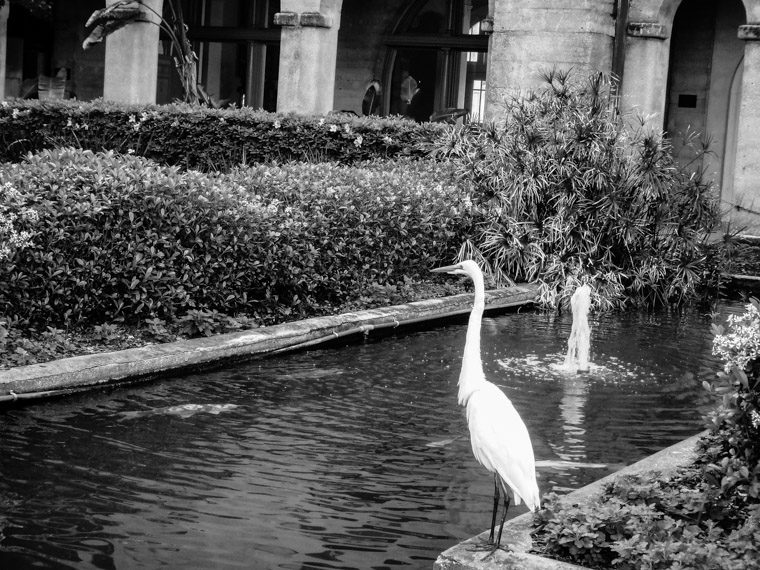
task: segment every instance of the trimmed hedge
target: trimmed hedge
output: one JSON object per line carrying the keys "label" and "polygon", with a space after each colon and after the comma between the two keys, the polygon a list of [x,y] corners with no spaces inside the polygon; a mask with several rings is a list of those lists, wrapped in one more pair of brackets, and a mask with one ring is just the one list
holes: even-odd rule
{"label": "trimmed hedge", "polygon": [[450,261],[476,221],[468,200],[463,199],[446,166],[430,161],[369,162],[352,168],[331,163],[239,168],[227,173],[204,173],[163,166],[141,157],[68,149],[45,151],[26,157],[21,164],[0,164],[0,185],[15,192],[14,232],[31,234],[30,244],[13,245],[0,230],[0,240],[10,247],[10,256],[0,264],[0,315],[13,322],[57,327],[112,322],[137,323],[152,318],[173,319],[194,310],[218,311],[229,315],[246,314],[266,323],[313,314],[320,306],[345,302],[371,284],[388,285],[425,276],[435,264]]}
{"label": "trimmed hedge", "polygon": [[446,127],[440,124],[420,124],[401,118],[363,118],[342,114],[331,114],[323,117],[274,114],[249,108],[215,109],[184,104],[160,105],[131,105],[103,102],[12,100],[0,104],[0,161],[19,161],[28,153],[50,148],[73,147],[96,151],[113,151],[147,157],[163,164],[203,170],[225,170],[235,165],[299,160],[318,161],[335,161],[346,164],[379,158],[392,158],[406,156],[423,157],[418,143],[428,142]]}

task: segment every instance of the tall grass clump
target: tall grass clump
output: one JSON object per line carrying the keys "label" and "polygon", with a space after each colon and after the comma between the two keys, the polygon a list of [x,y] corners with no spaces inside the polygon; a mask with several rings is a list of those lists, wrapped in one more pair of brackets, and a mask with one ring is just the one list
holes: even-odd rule
{"label": "tall grass clump", "polygon": [[609,308],[677,303],[698,297],[705,280],[713,275],[705,250],[706,240],[719,215],[709,183],[677,166],[667,139],[617,112],[609,78],[599,73],[578,81],[570,72],[545,72],[545,88],[510,101],[506,119],[499,124],[471,125],[449,131],[436,144],[433,154],[453,160],[458,177],[466,184],[485,220],[474,237],[463,244],[460,257],[477,257],[498,281],[539,281],[541,302],[550,308],[562,305],[581,281],[592,281],[597,304]]}

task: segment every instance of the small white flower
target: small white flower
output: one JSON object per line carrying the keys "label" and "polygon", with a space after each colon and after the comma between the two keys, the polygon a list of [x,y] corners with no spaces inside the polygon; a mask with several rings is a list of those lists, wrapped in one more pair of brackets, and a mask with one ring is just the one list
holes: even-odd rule
{"label": "small white flower", "polygon": [[281,128],[281,124],[279,120],[275,120],[274,124],[273,125],[275,129],[279,129]]}
{"label": "small white flower", "polygon": [[357,147],[361,147],[361,146],[363,142],[363,138],[360,134],[354,141],[354,145]]}
{"label": "small white flower", "polygon": [[322,126],[325,124],[325,119],[323,118],[321,118],[318,123],[321,127]]}
{"label": "small white flower", "polygon": [[333,133],[338,131],[338,126],[334,124],[332,124],[329,129],[331,133],[332,131]]}

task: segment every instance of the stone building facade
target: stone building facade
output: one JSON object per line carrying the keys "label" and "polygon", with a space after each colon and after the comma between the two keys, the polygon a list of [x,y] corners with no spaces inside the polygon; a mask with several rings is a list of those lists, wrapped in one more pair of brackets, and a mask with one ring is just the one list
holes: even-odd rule
{"label": "stone building facade", "polygon": [[[200,81],[214,98],[276,111],[323,114],[335,110],[366,114],[404,114],[422,121],[447,110],[465,109],[472,121],[496,119],[503,113],[505,97],[529,90],[539,84],[541,71],[553,67],[604,71],[619,77],[622,108],[640,113],[653,126],[668,131],[678,151],[682,133],[697,132],[710,138],[712,152],[700,165],[719,186],[727,220],[760,232],[760,100],[760,0],[181,0],[198,57]],[[85,100],[97,97],[126,102],[168,102],[181,95],[165,37],[150,23],[132,25],[115,33],[102,45],[83,52],[84,23],[92,11],[103,6],[103,0],[54,0],[50,17],[40,26],[12,0],[0,10],[0,71],[5,77],[4,96],[17,96],[23,83],[64,68],[69,94]],[[168,0],[144,0],[157,11],[167,13]]]}

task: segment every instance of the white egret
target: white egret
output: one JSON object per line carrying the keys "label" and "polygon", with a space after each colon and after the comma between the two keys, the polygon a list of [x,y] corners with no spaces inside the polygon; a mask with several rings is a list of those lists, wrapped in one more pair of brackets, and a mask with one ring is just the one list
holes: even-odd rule
{"label": "white egret", "polygon": [[[527,428],[511,402],[500,388],[485,379],[480,352],[480,331],[485,302],[483,275],[476,262],[468,260],[461,263],[431,270],[435,272],[470,276],[475,286],[474,304],[469,319],[460,375],[458,382],[458,403],[465,407],[473,454],[478,462],[494,475],[494,495],[491,530],[487,544],[494,549],[499,547],[502,531],[510,501],[509,489],[514,496],[514,502],[519,505],[523,501],[532,512],[541,505],[536,477],[534,453]],[[504,510],[497,538],[494,543],[495,528],[501,489],[504,494]]]}

